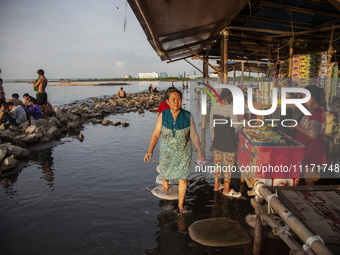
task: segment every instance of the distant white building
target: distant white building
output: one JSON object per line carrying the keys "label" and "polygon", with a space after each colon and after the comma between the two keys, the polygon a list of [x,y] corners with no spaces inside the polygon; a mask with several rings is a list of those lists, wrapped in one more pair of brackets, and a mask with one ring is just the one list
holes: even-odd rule
{"label": "distant white building", "polygon": [[131,78],[131,75],[125,75],[126,80],[127,79]]}
{"label": "distant white building", "polygon": [[137,77],[138,78],[142,79],[149,78],[159,78],[158,74],[157,72],[153,72],[151,73],[139,73]]}

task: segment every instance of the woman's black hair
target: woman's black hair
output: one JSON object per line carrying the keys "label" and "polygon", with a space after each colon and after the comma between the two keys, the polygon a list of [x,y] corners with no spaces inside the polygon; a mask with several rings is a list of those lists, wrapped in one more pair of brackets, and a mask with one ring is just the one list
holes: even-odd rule
{"label": "woman's black hair", "polygon": [[307,89],[310,92],[312,97],[317,101],[319,105],[325,109],[326,109],[326,106],[325,93],[323,88],[320,88],[314,85],[309,85],[303,88]]}
{"label": "woman's black hair", "polygon": [[231,104],[233,101],[233,97],[231,91],[228,89],[223,88],[221,91],[220,95],[219,95],[222,101],[225,100],[229,103],[227,104]]}
{"label": "woman's black hair", "polygon": [[177,92],[175,93],[179,93],[181,98],[182,98],[182,92],[178,90],[179,89],[172,87],[170,87],[166,90],[165,95],[164,101],[168,100],[170,95],[170,93]]}

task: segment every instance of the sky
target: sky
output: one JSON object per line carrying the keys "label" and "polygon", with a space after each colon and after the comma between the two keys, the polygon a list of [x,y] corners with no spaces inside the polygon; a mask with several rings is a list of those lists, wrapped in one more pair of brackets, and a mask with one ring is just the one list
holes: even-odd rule
{"label": "sky", "polygon": [[[47,79],[72,78],[120,78],[129,75],[136,77],[138,73],[157,72],[165,72],[169,75],[174,76],[184,71],[189,75],[194,68],[184,61],[179,61],[169,64],[159,58],[147,40],[145,34],[130,7],[125,0],[0,0],[0,66],[2,79],[36,79],[38,69],[44,69]],[[198,60],[190,60],[194,65],[202,69],[202,62]],[[124,32],[124,23],[126,19],[126,26]]]}

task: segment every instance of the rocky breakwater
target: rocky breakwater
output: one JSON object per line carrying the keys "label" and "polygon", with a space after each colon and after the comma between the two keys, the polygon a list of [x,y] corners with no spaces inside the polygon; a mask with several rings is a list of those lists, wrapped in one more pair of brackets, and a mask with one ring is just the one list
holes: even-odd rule
{"label": "rocky breakwater", "polygon": [[49,146],[51,142],[60,140],[62,136],[76,136],[79,141],[83,141],[84,137],[81,131],[86,123],[90,122],[108,126],[119,126],[128,127],[130,123],[122,122],[113,122],[104,118],[110,115],[127,113],[138,111],[141,115],[146,110],[156,112],[162,99],[162,93],[158,94],[151,94],[143,92],[132,94],[127,94],[127,98],[118,99],[110,98],[92,98],[91,102],[74,105],[62,108],[55,108],[56,115],[48,119],[32,120],[31,125],[27,122],[23,123],[17,127],[3,123],[0,127],[0,177],[5,176],[16,170],[21,162],[29,160],[30,154],[33,150],[39,150],[44,144]]}

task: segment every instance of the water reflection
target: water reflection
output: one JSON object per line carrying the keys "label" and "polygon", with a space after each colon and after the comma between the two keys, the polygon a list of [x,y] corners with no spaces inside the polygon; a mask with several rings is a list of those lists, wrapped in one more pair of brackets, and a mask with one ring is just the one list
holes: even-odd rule
{"label": "water reflection", "polygon": [[54,181],[53,162],[54,159],[52,155],[53,149],[53,147],[49,147],[44,150],[33,153],[32,157],[32,161],[36,162],[41,170],[42,174],[41,179],[45,179],[47,182],[47,184],[51,189],[54,185]]}
{"label": "water reflection", "polygon": [[1,185],[4,189],[6,195],[7,194],[10,198],[14,198],[12,197],[17,196],[17,190],[15,189],[13,184],[16,182],[19,174],[18,173],[14,173],[9,176],[4,178],[1,178],[0,181]]}

